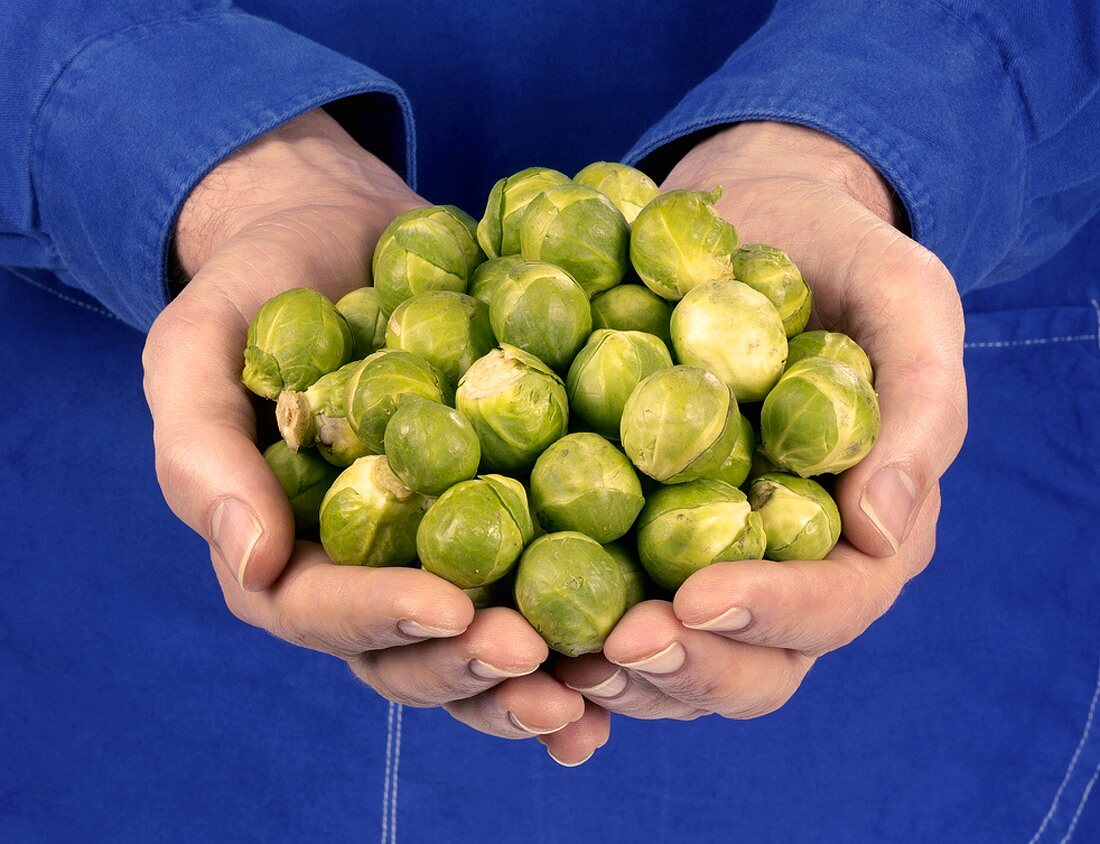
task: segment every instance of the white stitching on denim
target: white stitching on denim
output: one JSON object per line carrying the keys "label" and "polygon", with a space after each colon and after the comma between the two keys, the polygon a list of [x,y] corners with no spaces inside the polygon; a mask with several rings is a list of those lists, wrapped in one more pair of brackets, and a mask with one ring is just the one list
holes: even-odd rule
{"label": "white stitching on denim", "polygon": [[387,844],[390,796],[390,775],[391,771],[394,715],[395,705],[391,700],[388,704],[387,723],[387,734],[385,756],[384,785],[381,826],[381,844]]}
{"label": "white stitching on denim", "polygon": [[1040,345],[1065,342],[1073,342],[1091,340],[1096,340],[1100,335],[1096,334],[1082,334],[1045,338],[1034,338],[1021,340],[1003,341],[970,342],[964,344],[964,348],[998,348]]}
{"label": "white stitching on denim", "polygon": [[403,705],[397,704],[396,730],[394,742],[394,761],[392,771],[392,781],[390,795],[390,844],[396,844],[397,824],[398,777],[401,749],[401,741],[403,717]]}
{"label": "white stitching on denim", "polygon": [[1087,802],[1092,789],[1100,775],[1100,764],[1098,764],[1096,769],[1087,785],[1065,836],[1059,844],[1067,844],[1073,835],[1078,822]]}
{"label": "white stitching on denim", "polygon": [[1089,708],[1086,720],[1082,734],[1060,785],[1056,793],[1048,811],[1039,828],[1030,840],[1028,844],[1035,844],[1040,839],[1055,813],[1064,791],[1069,782],[1092,727],[1098,700],[1100,700],[1100,667],[1098,667],[1098,675],[1096,685]]}
{"label": "white stitching on denim", "polygon": [[120,321],[119,317],[107,310],[90,304],[69,296],[34,279],[10,267],[2,268],[15,277],[38,289],[51,294],[71,304],[117,321]]}
{"label": "white stitching on denim", "polygon": [[1098,347],[1100,347],[1100,302],[1096,299],[1091,299],[1090,301],[1093,307],[1096,312],[1097,322],[1097,331]]}

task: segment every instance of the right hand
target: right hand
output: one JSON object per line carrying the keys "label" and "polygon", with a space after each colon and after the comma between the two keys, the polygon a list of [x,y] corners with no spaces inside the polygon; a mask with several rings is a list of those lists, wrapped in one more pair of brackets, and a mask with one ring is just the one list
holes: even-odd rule
{"label": "right hand", "polygon": [[475,613],[463,591],[420,569],[334,566],[317,543],[295,542],[293,520],[287,499],[256,446],[253,403],[240,380],[246,329],[257,308],[270,297],[291,287],[310,286],[334,300],[369,281],[371,253],[382,230],[397,214],[425,203],[393,172],[362,148],[322,111],[314,111],[276,129],[222,162],[201,181],[184,204],[176,229],[177,256],[190,281],[152,325],[143,354],[145,392],[152,413],[158,478],[170,508],[209,543],[214,567],[229,609],[239,618],[288,641],[346,659],[354,674],[389,699],[415,706],[445,706],[455,718],[481,731],[506,738],[539,737],[556,760],[570,765],[584,760],[608,739],[609,715],[538,668],[548,655],[546,644],[518,613],[501,607]]}

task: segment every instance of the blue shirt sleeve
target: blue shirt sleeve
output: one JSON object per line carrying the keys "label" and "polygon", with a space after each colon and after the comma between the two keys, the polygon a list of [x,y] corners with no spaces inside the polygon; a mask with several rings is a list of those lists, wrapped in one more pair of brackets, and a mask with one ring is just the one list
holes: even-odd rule
{"label": "blue shirt sleeve", "polygon": [[702,130],[743,120],[773,120],[807,125],[833,135],[859,151],[890,181],[907,208],[914,237],[938,254],[951,269],[962,291],[1014,278],[1053,255],[1100,207],[1100,4],[1093,0],[779,0],[769,20],[714,74],[693,90],[637,143],[626,158],[660,173]]}
{"label": "blue shirt sleeve", "polygon": [[343,122],[357,139],[411,180],[413,163],[411,110],[403,93],[394,83],[366,67],[264,19],[241,13],[228,3],[197,0],[122,0],[88,3],[77,0],[7,0],[0,4],[0,265],[48,270],[99,300],[129,324],[146,329],[167,301],[166,268],[172,230],[180,207],[196,182],[229,153],[278,125],[310,109],[355,96],[354,122]]}

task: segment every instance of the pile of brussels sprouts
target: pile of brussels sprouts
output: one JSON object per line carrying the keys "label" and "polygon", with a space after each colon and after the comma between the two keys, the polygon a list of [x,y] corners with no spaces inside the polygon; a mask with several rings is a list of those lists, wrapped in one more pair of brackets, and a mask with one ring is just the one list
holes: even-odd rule
{"label": "pile of brussels sprouts", "polygon": [[290,289],[262,305],[249,328],[242,380],[251,391],[275,401],[281,439],[264,454],[290,500],[300,534],[315,532],[337,565],[420,566],[465,590],[477,606],[513,605],[554,649],[569,656],[597,651],[626,609],[646,596],[666,596],[694,572],[718,560],[825,558],[842,533],[839,511],[823,483],[863,459],[877,437],[879,413],[869,360],[861,348],[844,334],[804,330],[811,311],[811,291],[786,253],[765,245],[739,246],[737,232],[713,208],[719,194],[684,190],[661,193],[647,175],[624,165],[599,162],[570,178],[551,169],[531,168],[496,182],[479,223],[453,205],[419,208],[398,216],[380,237],[373,256],[373,286],[353,291],[334,304],[312,289]]}

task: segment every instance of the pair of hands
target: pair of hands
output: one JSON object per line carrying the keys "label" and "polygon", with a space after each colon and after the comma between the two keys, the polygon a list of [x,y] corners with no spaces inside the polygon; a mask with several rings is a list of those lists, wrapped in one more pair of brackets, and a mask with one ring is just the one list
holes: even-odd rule
{"label": "pair of hands", "polygon": [[815,323],[850,334],[867,350],[875,366],[882,416],[881,436],[867,459],[840,478],[836,489],[846,536],[827,560],[810,562],[741,561],[715,564],[690,577],[671,602],[649,600],[633,608],[612,632],[602,654],[554,662],[553,674],[539,668],[549,654],[543,641],[518,613],[501,607],[476,612],[463,592],[423,570],[335,567],[315,543],[295,542],[290,506],[256,446],[254,406],[239,380],[246,328],[258,305],[285,288],[310,285],[334,300],[368,280],[373,244],[395,215],[426,202],[319,110],[298,118],[244,148],[212,171],[191,194],[176,225],[177,255],[191,281],[153,324],[144,352],[145,390],[153,416],[158,476],[168,503],[178,516],[207,540],[228,608],[239,618],[281,638],[346,659],[355,675],[389,699],[417,706],[444,706],[458,721],[505,739],[537,737],[560,764],[579,765],[608,740],[611,711],[642,718],[754,717],[777,709],[792,695],[818,656],[852,641],[892,604],[903,585],[931,559],[939,504],[938,480],[959,450],[966,428],[961,306],[950,274],[933,255],[895,229],[890,190],[870,165],[841,143],[811,130],[780,124],[740,124],[699,143],[673,170],[663,188],[725,188],[718,210],[737,225],[743,242],[769,242],[789,252],[814,289]]}

